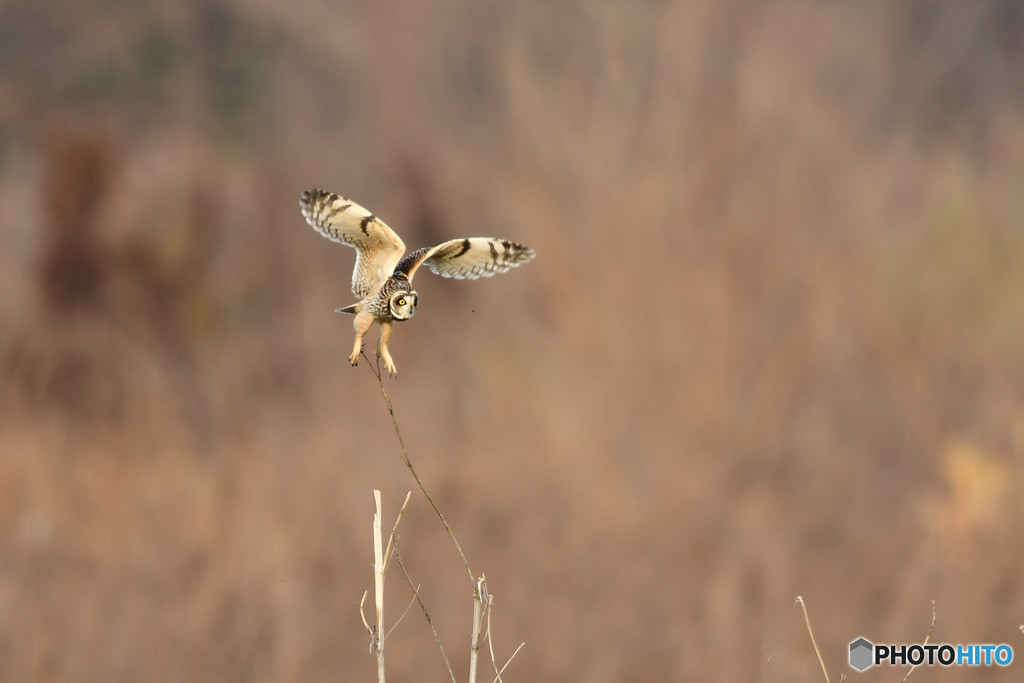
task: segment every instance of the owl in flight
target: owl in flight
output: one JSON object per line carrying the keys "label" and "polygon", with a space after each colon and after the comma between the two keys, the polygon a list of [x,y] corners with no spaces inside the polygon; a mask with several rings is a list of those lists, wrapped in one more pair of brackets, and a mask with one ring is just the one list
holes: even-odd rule
{"label": "owl in flight", "polygon": [[418,295],[412,288],[412,280],[419,266],[426,264],[433,273],[447,278],[474,279],[493,276],[532,260],[536,252],[522,244],[486,237],[453,239],[436,246],[417,249],[403,258],[405,245],[395,232],[365,208],[339,195],[311,188],[302,193],[299,206],[307,222],[328,239],[354,247],[357,253],[352,278],[352,291],[359,301],[336,312],[354,314],[355,342],[349,360],[352,366],[357,365],[364,337],[376,320],[381,326],[380,354],[390,375],[397,376],[397,370],[387,347],[393,322],[411,319],[417,310]]}

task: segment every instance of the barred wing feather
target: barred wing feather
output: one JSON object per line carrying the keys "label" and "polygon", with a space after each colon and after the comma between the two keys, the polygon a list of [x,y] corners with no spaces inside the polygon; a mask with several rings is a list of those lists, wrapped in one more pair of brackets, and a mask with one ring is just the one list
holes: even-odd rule
{"label": "barred wing feather", "polygon": [[352,292],[361,299],[366,296],[378,285],[391,275],[405,251],[405,244],[385,223],[359,204],[336,194],[316,189],[303,191],[300,201],[300,208],[307,222],[326,238],[356,248],[357,256],[352,278]]}
{"label": "barred wing feather", "polygon": [[451,240],[434,247],[418,249],[410,254],[399,263],[396,270],[401,270],[411,279],[419,266],[425,264],[434,273],[443,277],[459,279],[475,279],[492,276],[528,262],[534,258],[535,252],[525,245],[500,239],[484,237],[473,237]]}

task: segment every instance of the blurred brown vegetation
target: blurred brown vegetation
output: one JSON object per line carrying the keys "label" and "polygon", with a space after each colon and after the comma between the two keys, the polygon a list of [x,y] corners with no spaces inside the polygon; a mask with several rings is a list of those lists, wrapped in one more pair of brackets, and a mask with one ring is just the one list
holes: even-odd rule
{"label": "blurred brown vegetation", "polygon": [[[631,3],[319,2],[8,0],[0,9],[0,681],[282,681],[373,680],[356,604],[371,581],[371,488],[381,488],[389,515],[412,487],[371,372],[346,365],[351,321],[331,312],[346,303],[353,252],[321,239],[301,221],[296,198],[308,186],[344,192],[385,218],[412,248],[457,235],[496,235],[533,245],[537,261],[502,278],[467,284],[421,276],[421,315],[397,329],[391,348],[402,374],[388,386],[414,462],[497,599],[493,623],[504,654],[527,641],[507,680],[823,680],[793,599],[805,595],[832,679],[846,669],[846,644],[859,635],[886,642],[920,642],[937,600],[936,642],[1009,642],[1021,654],[1024,457],[1024,12],[1019,2],[718,0]],[[415,496],[403,523],[402,552],[455,662],[463,668],[472,607],[464,570],[423,498]],[[443,665],[423,620],[412,612],[387,643],[393,680],[445,680]],[[1019,680],[1019,662],[1008,670],[917,672],[940,680]],[[395,574],[390,602],[397,616],[409,595]]]}

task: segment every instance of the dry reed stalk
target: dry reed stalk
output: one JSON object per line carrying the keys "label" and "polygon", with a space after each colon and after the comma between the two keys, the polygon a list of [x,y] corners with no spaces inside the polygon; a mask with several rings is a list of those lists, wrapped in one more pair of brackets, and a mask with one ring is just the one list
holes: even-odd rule
{"label": "dry reed stalk", "polygon": [[[824,676],[826,683],[830,683],[829,676],[819,649],[814,636],[805,602],[802,596],[797,596],[796,603],[800,605],[803,611],[805,621],[812,644]],[[840,678],[840,683],[845,680],[845,673]]]}
{"label": "dry reed stalk", "polygon": [[[929,641],[935,627],[937,621],[936,606],[934,598],[932,601],[932,620],[928,631],[922,643],[926,645]],[[900,683],[906,683],[906,682],[917,667],[912,665],[910,669]]]}
{"label": "dry reed stalk", "polygon": [[476,683],[480,638],[484,625],[484,616],[488,606],[485,576],[481,575],[474,586],[473,609],[469,678],[469,683]]}
{"label": "dry reed stalk", "polygon": [[378,683],[385,683],[385,676],[383,638],[384,581],[384,570],[383,547],[381,525],[381,497],[380,490],[373,490],[376,510],[373,520],[374,566],[375,609],[376,613],[374,648],[377,660],[377,669]]}
{"label": "dry reed stalk", "polygon": [[[371,638],[370,655],[376,654],[378,682],[385,683],[384,650],[384,641],[389,633],[383,632],[384,583],[385,575],[390,558],[398,551],[395,541],[400,521],[411,496],[411,492],[408,492],[394,524],[385,550],[382,534],[382,516],[381,493],[377,489],[373,490],[375,502],[375,512],[372,525],[374,552],[374,581],[375,621],[372,626],[368,623],[363,609],[367,595],[365,590],[359,608],[361,618]],[[396,622],[395,627],[402,620],[411,605],[411,601],[409,606]]]}

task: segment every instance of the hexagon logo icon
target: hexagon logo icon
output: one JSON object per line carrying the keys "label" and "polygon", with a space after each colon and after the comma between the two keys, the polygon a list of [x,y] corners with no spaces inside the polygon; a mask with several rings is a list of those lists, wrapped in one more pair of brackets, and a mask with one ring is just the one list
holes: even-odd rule
{"label": "hexagon logo icon", "polygon": [[861,637],[851,642],[849,646],[849,665],[861,673],[873,665],[873,644],[865,638]]}

